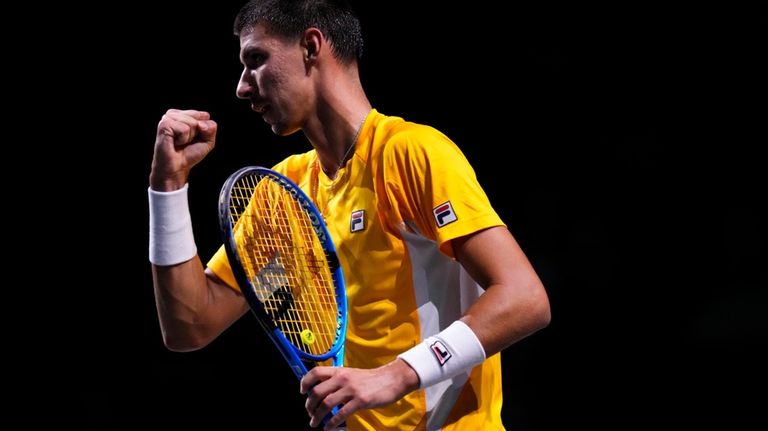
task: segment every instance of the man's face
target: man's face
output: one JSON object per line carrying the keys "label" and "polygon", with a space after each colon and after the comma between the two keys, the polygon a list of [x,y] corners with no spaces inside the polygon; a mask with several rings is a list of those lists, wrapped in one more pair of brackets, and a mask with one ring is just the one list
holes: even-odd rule
{"label": "man's face", "polygon": [[299,40],[291,40],[270,32],[264,25],[258,24],[252,28],[243,30],[240,35],[240,60],[244,67],[237,89],[237,97],[251,101],[251,106],[253,110],[262,114],[264,120],[271,125],[273,132],[279,135],[288,135],[297,131],[302,127],[307,112],[312,103],[311,88],[304,50]]}

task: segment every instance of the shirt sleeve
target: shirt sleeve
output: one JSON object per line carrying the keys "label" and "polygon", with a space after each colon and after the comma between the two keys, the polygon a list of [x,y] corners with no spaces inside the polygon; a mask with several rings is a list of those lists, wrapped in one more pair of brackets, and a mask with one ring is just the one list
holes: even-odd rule
{"label": "shirt sleeve", "polygon": [[384,148],[382,158],[386,194],[396,222],[401,222],[438,243],[441,252],[454,259],[451,240],[495,226],[504,226],[503,222],[492,207],[488,198],[478,181],[473,169],[460,149],[447,137],[433,128],[426,126],[414,126],[393,135]]}
{"label": "shirt sleeve", "polygon": [[223,244],[208,262],[207,267],[228,286],[238,291],[240,291],[231,268]]}

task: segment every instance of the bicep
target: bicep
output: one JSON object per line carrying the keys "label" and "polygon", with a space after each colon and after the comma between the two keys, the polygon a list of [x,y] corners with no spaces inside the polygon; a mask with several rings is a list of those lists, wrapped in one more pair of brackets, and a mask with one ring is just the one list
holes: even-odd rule
{"label": "bicep", "polygon": [[210,269],[206,267],[205,272],[208,288],[209,302],[208,300],[209,307],[212,312],[208,315],[211,320],[215,321],[215,326],[227,327],[244,315],[249,309],[246,301],[241,293],[230,287]]}
{"label": "bicep", "polygon": [[503,226],[496,226],[468,235],[454,239],[452,245],[457,259],[473,279],[484,288],[494,285],[502,285],[506,286],[535,283],[539,283],[538,278],[524,253],[507,228]]}

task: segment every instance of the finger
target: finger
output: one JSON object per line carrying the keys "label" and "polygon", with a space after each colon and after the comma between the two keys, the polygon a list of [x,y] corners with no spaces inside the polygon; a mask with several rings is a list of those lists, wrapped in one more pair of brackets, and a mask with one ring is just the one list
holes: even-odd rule
{"label": "finger", "polygon": [[217,130],[217,123],[212,120],[206,120],[198,122],[197,126],[200,132],[200,138],[206,142],[213,144],[214,143]]}
{"label": "finger", "polygon": [[339,385],[334,385],[332,381],[325,381],[316,385],[307,391],[307,399],[305,402],[305,408],[310,416],[313,416],[324,400],[331,394],[339,389]]}
{"label": "finger", "polygon": [[182,115],[187,116],[199,121],[204,121],[210,119],[210,115],[207,111],[189,110],[170,109],[165,113],[167,114]]}
{"label": "finger", "polygon": [[158,135],[163,135],[172,137],[174,146],[184,146],[195,141],[202,141],[207,143],[212,147],[214,143],[217,129],[217,125],[215,121],[209,120],[199,121],[186,115],[178,114],[167,114],[161,121],[158,127]]}
{"label": "finger", "polygon": [[311,388],[315,386],[319,381],[315,374],[313,373],[314,369],[308,372],[300,381],[300,394],[306,394],[311,396],[309,393]]}
{"label": "finger", "polygon": [[305,402],[305,408],[310,419],[318,424],[331,410],[336,404],[332,404],[341,396],[337,392],[342,388],[337,385],[330,385],[325,382],[316,386],[308,391],[308,396]]}
{"label": "finger", "polygon": [[167,111],[163,118],[166,118],[185,123],[192,127],[196,126],[198,123],[210,121],[210,114],[206,112],[202,111],[186,110],[184,111],[172,109]]}
{"label": "finger", "polygon": [[197,133],[197,123],[189,124],[179,121],[175,121],[170,123],[168,128],[173,139],[174,146],[184,146],[192,142]]}
{"label": "finger", "polygon": [[309,390],[322,381],[326,380],[333,376],[334,367],[326,367],[320,366],[312,369],[301,379],[300,384],[300,394],[307,394]]}
{"label": "finger", "polygon": [[169,110],[163,117],[163,119],[167,119],[176,122],[184,123],[190,127],[197,127],[197,124],[201,121],[208,121],[210,118],[205,118],[200,120],[190,113],[195,115],[196,111],[187,111]]}
{"label": "finger", "polygon": [[330,431],[340,426],[345,423],[349,416],[353,413],[358,410],[357,404],[353,401],[347,401],[338,411],[326,424],[323,431]]}
{"label": "finger", "polygon": [[170,136],[173,140],[174,145],[183,145],[189,143],[197,133],[198,126],[198,122],[191,117],[172,113],[167,113],[162,118],[158,126],[158,138],[161,136]]}
{"label": "finger", "polygon": [[347,397],[340,391],[335,391],[322,399],[322,400],[311,414],[310,426],[316,427],[320,425],[323,419],[327,417],[333,408],[348,400],[349,397]]}

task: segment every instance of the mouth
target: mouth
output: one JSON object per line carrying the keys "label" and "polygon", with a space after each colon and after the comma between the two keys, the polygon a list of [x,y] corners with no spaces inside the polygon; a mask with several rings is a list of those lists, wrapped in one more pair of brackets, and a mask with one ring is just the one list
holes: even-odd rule
{"label": "mouth", "polygon": [[259,104],[255,102],[252,102],[251,106],[252,110],[263,115],[268,109],[268,105],[266,104]]}

